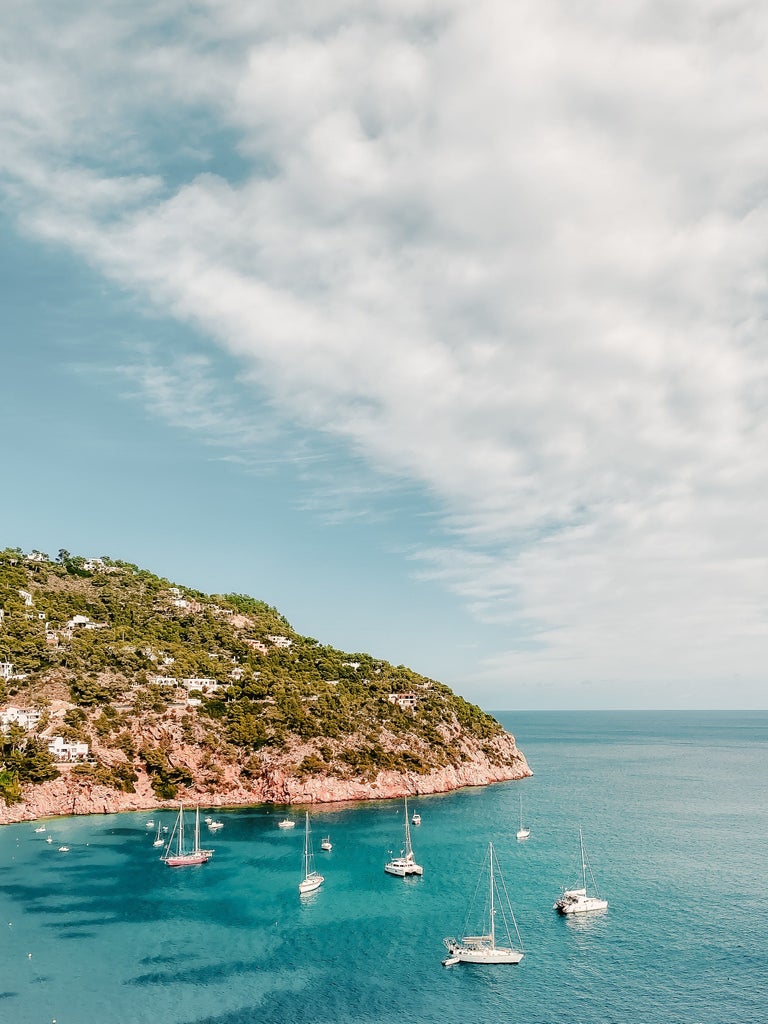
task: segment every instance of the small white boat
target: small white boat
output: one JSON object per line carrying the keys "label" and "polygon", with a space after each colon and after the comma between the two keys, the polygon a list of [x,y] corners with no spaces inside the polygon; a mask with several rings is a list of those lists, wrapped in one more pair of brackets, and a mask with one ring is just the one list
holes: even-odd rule
{"label": "small white boat", "polygon": [[219,821],[209,820],[207,824],[210,831],[218,831],[224,827],[224,823]]}
{"label": "small white boat", "polygon": [[153,847],[160,847],[164,845],[165,841],[163,837],[163,831],[162,826],[159,822],[158,825],[156,836],[153,842]]}
{"label": "small white boat", "polygon": [[411,875],[423,876],[423,867],[416,863],[411,843],[409,818],[408,814],[407,795],[404,799],[405,841],[400,856],[394,857],[386,863],[384,868],[385,872],[398,877],[405,877]]}
{"label": "small white boat", "polygon": [[210,816],[206,816],[204,820],[205,824],[209,825],[212,821],[213,820]]}
{"label": "small white boat", "polygon": [[[518,964],[524,955],[521,939],[499,864],[492,843],[490,844],[482,865],[480,877],[481,882],[487,865],[488,877],[488,891],[481,894],[481,884],[477,885],[473,901],[466,918],[467,923],[472,916],[475,903],[483,908],[481,924],[482,934],[464,935],[459,938],[445,938],[443,941],[449,955],[441,962],[447,967],[460,963],[489,964]],[[505,944],[497,945],[497,934],[501,928],[505,934]],[[510,930],[510,924],[515,931],[519,949],[513,945]]]}
{"label": "small white boat", "polygon": [[[583,839],[582,829],[579,830],[581,859],[582,887],[564,890],[562,896],[555,901],[553,908],[564,915],[580,914],[607,909],[608,902],[600,897],[585,850]],[[587,891],[587,872],[589,874],[594,894],[590,896]]]}
{"label": "small white boat", "polygon": [[154,828],[155,823],[153,819],[150,819],[145,822],[145,827],[148,828]]}
{"label": "small white boat", "polygon": [[321,841],[321,849],[325,851],[332,851],[332,843],[329,836],[325,836]]}
{"label": "small white boat", "polygon": [[65,845],[63,845],[58,848],[58,852],[69,852],[69,847]]}
{"label": "small white boat", "polygon": [[298,887],[300,894],[305,894],[313,891],[319,888],[324,881],[324,877],[315,870],[314,865],[314,855],[312,849],[308,812],[305,813],[305,820],[304,867],[304,877]]}
{"label": "small white boat", "polygon": [[42,825],[34,829],[35,834],[36,833],[42,833],[46,832],[46,827]]}
{"label": "small white boat", "polygon": [[278,822],[278,827],[282,829],[291,829],[295,827],[295,821],[288,819],[284,819]]}
{"label": "small white boat", "polygon": [[46,839],[46,843],[50,844],[54,841],[53,840],[52,836],[48,835]]}
{"label": "small white boat", "polygon": [[415,826],[420,826],[421,822],[421,818],[420,813],[414,812],[411,819],[411,823]]}
{"label": "small white boat", "polygon": [[530,829],[524,826],[523,822],[522,801],[522,793],[520,793],[520,817],[519,828],[516,834],[517,840],[523,840],[529,838],[530,834]]}

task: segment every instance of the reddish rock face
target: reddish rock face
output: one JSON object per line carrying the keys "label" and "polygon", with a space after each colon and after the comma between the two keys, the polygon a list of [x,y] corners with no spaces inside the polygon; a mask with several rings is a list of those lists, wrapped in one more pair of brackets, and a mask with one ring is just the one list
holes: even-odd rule
{"label": "reddish rock face", "polygon": [[[258,776],[247,780],[242,777],[238,765],[220,765],[221,776],[213,790],[199,784],[181,789],[175,801],[158,800],[146,774],[140,771],[135,793],[117,792],[64,770],[58,779],[25,789],[23,802],[7,807],[0,803],[0,825],[58,815],[111,813],[177,806],[179,800],[210,806],[244,806],[262,803],[327,803],[395,798],[405,795],[448,792],[461,788],[523,778],[532,774],[523,754],[516,748],[514,737],[507,733],[493,741],[493,760],[478,751],[458,766],[444,767],[425,774],[382,771],[372,779],[342,779],[327,775],[297,776],[287,764],[266,761]],[[178,748],[174,755],[176,762],[195,767],[197,748]]]}

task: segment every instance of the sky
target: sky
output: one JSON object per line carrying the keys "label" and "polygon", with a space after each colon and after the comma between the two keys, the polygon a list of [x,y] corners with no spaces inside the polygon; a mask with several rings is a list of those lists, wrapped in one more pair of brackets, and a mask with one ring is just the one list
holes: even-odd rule
{"label": "sky", "polygon": [[768,240],[768,6],[758,0],[515,0],[260,0],[6,1],[0,26],[0,404],[2,491],[0,545],[124,559],[202,591],[249,593],[278,607],[297,631],[350,652],[365,651],[436,678],[487,709],[764,708],[768,639],[768,366],[765,323]]}

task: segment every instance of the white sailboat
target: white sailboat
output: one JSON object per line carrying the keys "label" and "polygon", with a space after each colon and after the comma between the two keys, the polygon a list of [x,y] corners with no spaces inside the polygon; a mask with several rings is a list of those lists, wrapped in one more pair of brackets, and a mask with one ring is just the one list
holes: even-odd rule
{"label": "white sailboat", "polygon": [[[563,891],[563,895],[554,902],[553,909],[564,915],[577,914],[603,910],[607,909],[608,902],[600,897],[585,850],[583,839],[582,829],[579,827],[582,879],[582,887]],[[587,872],[589,874],[594,894],[588,896],[587,889]]]}
{"label": "white sailboat", "polygon": [[322,837],[321,845],[321,849],[325,851],[331,851],[333,847],[331,841],[330,836]]}
{"label": "white sailboat", "polygon": [[303,860],[304,866],[304,877],[298,886],[300,894],[305,894],[316,890],[324,881],[324,877],[315,870],[314,863],[314,856],[312,848],[308,811],[305,815],[305,836]]}
{"label": "white sailboat", "polygon": [[165,845],[165,840],[163,836],[163,830],[162,823],[158,821],[158,824],[156,836],[153,842],[153,847],[160,847]]}
{"label": "white sailboat", "polygon": [[394,857],[385,865],[384,872],[400,877],[405,877],[409,875],[423,875],[423,867],[416,863],[411,843],[409,818],[408,814],[407,795],[404,799],[405,841],[403,849],[399,857]]}
{"label": "white sailboat", "polygon": [[[200,831],[199,808],[196,808],[195,820],[194,845],[191,850],[185,850],[184,835],[184,816],[183,805],[180,805],[178,817],[168,840],[167,846],[161,859],[170,867],[192,866],[205,863],[210,859],[215,850],[210,849],[201,849],[200,844]],[[176,841],[174,853],[174,839]]]}
{"label": "white sailboat", "polygon": [[520,800],[520,819],[519,828],[516,834],[516,838],[519,840],[527,839],[530,835],[530,829],[524,826],[523,822],[522,799],[522,793],[519,794]]}
{"label": "white sailboat", "polygon": [[[517,964],[522,960],[524,953],[522,942],[493,844],[489,843],[488,851],[482,865],[480,877],[472,904],[469,909],[465,923],[465,931],[470,923],[475,903],[482,897],[485,912],[482,921],[482,934],[463,935],[459,938],[444,938],[444,943],[449,955],[442,962],[445,967],[459,963],[490,964]],[[488,874],[488,891],[480,897],[482,877],[487,868]],[[510,924],[514,930],[519,948],[515,947],[511,937]],[[497,937],[502,933],[501,945],[497,943]]]}

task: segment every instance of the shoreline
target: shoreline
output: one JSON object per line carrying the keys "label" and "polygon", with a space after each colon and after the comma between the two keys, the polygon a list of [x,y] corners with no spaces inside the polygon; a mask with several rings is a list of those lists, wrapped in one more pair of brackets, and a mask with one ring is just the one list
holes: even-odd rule
{"label": "shoreline", "polygon": [[148,775],[141,773],[133,793],[120,792],[65,772],[56,779],[29,789],[21,803],[0,807],[0,825],[15,824],[49,818],[176,809],[180,803],[195,804],[209,808],[237,808],[261,805],[281,806],[319,806],[396,799],[405,796],[426,796],[523,779],[533,774],[520,752],[513,765],[471,762],[422,775],[381,772],[372,780],[340,779],[330,776],[315,776],[302,780],[276,767],[267,770],[249,786],[239,785],[215,791],[198,786],[181,787],[174,799],[161,799],[153,792]]}

